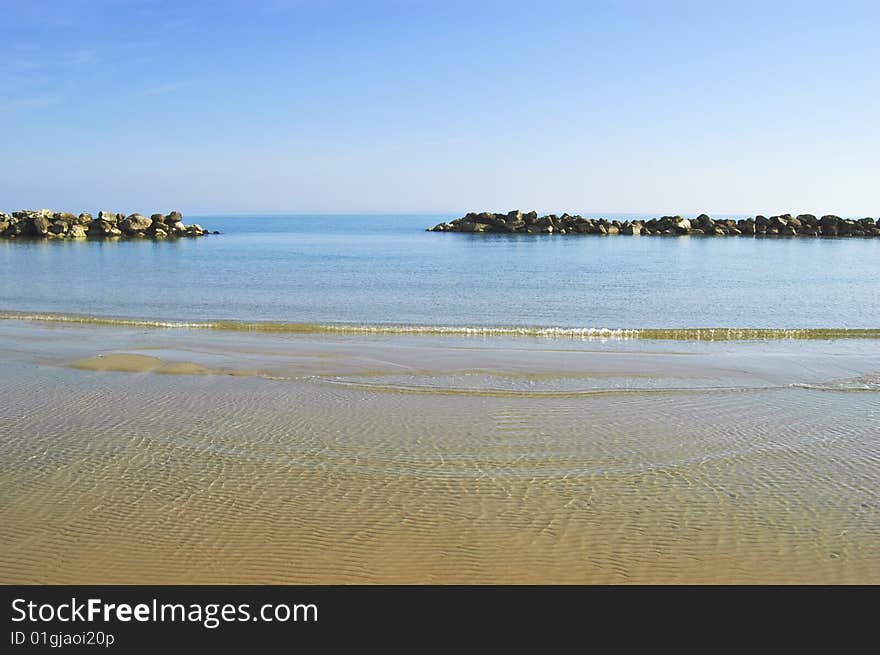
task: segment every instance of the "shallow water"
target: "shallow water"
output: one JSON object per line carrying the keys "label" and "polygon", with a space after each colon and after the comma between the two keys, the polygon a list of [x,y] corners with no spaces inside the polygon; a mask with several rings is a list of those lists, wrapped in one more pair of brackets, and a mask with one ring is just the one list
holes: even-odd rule
{"label": "shallow water", "polygon": [[666,238],[442,234],[424,232],[424,228],[452,216],[202,216],[191,219],[222,231],[223,235],[169,242],[17,242],[0,239],[0,310],[180,321],[269,321],[287,324],[335,323],[381,325],[563,328],[591,329],[698,328],[880,328],[880,294],[875,291],[880,269],[880,239]]}
{"label": "shallow water", "polygon": [[67,324],[0,320],[0,525],[0,582],[879,582],[880,563],[880,351],[873,340],[755,341],[638,341],[408,335],[254,333]]}

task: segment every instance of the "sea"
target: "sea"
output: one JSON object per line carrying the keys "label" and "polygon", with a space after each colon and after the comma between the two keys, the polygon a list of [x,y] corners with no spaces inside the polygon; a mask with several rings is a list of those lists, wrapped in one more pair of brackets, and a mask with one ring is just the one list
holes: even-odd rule
{"label": "sea", "polygon": [[751,238],[464,234],[425,232],[425,228],[453,216],[407,215],[315,216],[242,216],[186,217],[222,234],[203,238],[168,241],[0,241],[0,311],[190,323],[229,321],[245,324],[274,323],[277,329],[322,325],[464,332],[511,328],[513,332],[582,335],[612,331],[675,330],[674,338],[706,337],[705,328],[771,330],[755,336],[824,336],[822,329],[847,337],[847,331],[880,329],[880,239]]}

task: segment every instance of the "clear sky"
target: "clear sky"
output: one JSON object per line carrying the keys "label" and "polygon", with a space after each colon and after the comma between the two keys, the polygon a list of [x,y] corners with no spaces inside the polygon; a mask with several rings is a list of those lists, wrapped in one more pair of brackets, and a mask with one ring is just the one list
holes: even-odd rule
{"label": "clear sky", "polygon": [[76,210],[222,212],[456,212],[474,209],[604,212],[828,213],[880,216],[880,2],[749,2],[428,1],[238,0],[203,2],[176,0],[0,0],[0,210],[34,207]]}

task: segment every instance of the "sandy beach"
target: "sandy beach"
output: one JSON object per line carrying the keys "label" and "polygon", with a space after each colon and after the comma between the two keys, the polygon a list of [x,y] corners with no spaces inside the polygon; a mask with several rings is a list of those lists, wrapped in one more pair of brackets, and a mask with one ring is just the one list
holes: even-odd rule
{"label": "sandy beach", "polygon": [[397,583],[514,582],[605,583],[878,582],[880,507],[876,477],[880,430],[880,357],[872,340],[719,342],[240,333],[203,330],[103,327],[1,320],[0,523],[0,578],[3,582],[106,583]]}

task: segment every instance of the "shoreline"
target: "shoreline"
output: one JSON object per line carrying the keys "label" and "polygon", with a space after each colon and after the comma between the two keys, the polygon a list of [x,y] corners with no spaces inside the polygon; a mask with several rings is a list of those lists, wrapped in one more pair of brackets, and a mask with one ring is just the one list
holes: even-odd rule
{"label": "shoreline", "polygon": [[880,339],[880,328],[808,327],[665,327],[621,328],[518,325],[434,325],[379,323],[315,323],[235,320],[231,319],[197,320],[154,319],[31,311],[0,310],[0,321],[22,321],[51,324],[73,324],[106,327],[136,327],[160,329],[172,329],[289,334],[410,335],[480,337],[524,337],[528,338],[602,340],[721,341],[831,340],[840,339]]}

